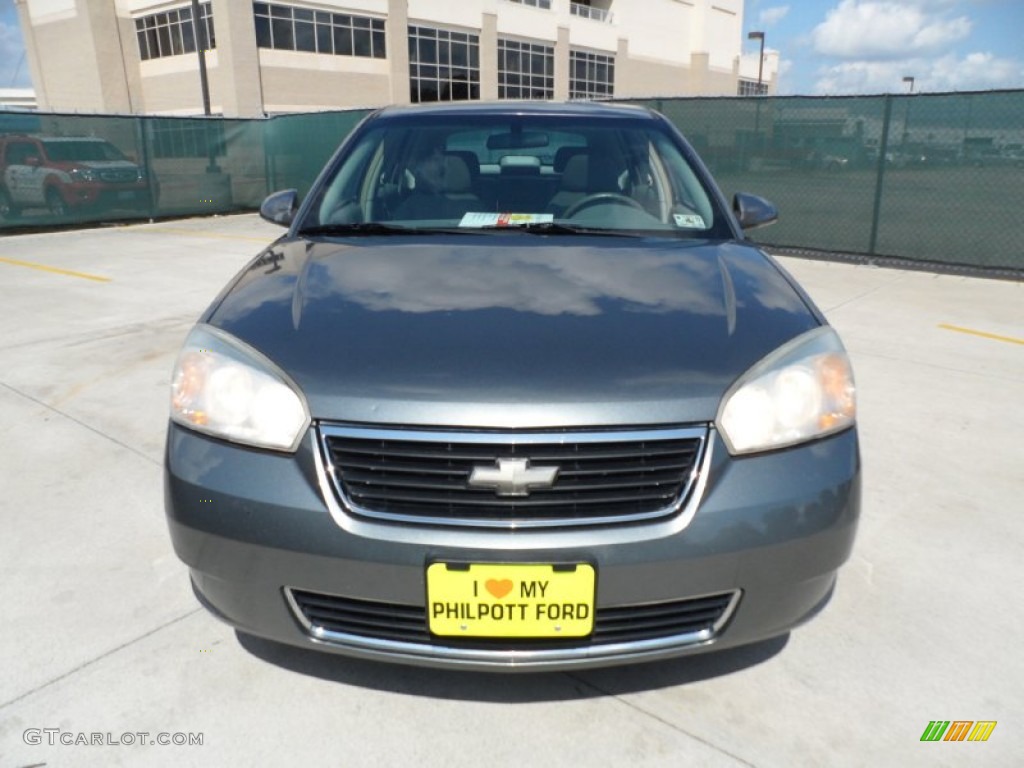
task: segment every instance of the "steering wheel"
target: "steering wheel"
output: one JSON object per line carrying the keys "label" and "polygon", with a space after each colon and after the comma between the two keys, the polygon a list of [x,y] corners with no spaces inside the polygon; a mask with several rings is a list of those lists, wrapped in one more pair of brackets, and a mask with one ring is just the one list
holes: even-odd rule
{"label": "steering wheel", "polygon": [[644,207],[636,200],[623,194],[609,192],[592,193],[582,198],[567,208],[562,215],[562,218],[570,218],[582,210],[591,206],[606,203],[630,206],[642,211],[645,211]]}

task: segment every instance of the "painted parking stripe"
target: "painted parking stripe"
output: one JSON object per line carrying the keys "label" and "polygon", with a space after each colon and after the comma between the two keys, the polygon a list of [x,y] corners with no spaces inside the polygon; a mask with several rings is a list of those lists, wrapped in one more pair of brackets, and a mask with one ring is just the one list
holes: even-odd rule
{"label": "painted parking stripe", "polygon": [[128,232],[133,232],[139,234],[146,234],[151,232],[181,235],[202,238],[213,238],[243,240],[268,244],[273,241],[274,237],[259,238],[250,236],[211,232],[199,230],[194,230],[181,228],[159,227],[124,227],[119,231]]}
{"label": "painted parking stripe", "polygon": [[4,257],[0,257],[0,262],[18,266],[26,267],[52,273],[75,277],[100,282],[110,282],[111,278],[45,265],[36,263],[17,260]]}
{"label": "painted parking stripe", "polygon": [[978,336],[984,338],[1010,343],[1024,345],[1024,339],[993,334],[972,329],[955,326],[947,324],[939,324],[939,327],[943,329],[966,334]]}

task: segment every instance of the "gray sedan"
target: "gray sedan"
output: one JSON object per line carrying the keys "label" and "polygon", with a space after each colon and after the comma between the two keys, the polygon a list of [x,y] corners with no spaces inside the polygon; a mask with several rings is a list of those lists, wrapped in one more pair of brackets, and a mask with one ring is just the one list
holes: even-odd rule
{"label": "gray sedan", "polygon": [[176,553],[189,567],[196,596],[212,613],[242,631],[284,643],[370,659],[455,668],[534,671],[639,662],[755,642],[788,632],[824,607],[853,544],[861,502],[853,375],[840,339],[794,280],[742,233],[776,218],[769,202],[741,193],[728,205],[684,137],[659,114],[627,106],[517,104],[385,108],[354,129],[301,203],[292,189],[268,197],[260,213],[288,231],[242,270],[202,316],[186,340],[174,370],[166,459],[166,512]]}

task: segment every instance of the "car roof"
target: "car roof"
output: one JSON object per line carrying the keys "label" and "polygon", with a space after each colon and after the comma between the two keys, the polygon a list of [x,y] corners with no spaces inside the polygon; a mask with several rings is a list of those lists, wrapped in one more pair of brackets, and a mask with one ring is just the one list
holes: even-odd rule
{"label": "car roof", "polygon": [[40,136],[39,139],[46,142],[84,142],[94,142],[109,143],[104,139],[97,137],[76,137],[72,136],[60,137]]}
{"label": "car roof", "polygon": [[374,119],[405,119],[417,116],[452,116],[485,115],[502,116],[525,115],[565,116],[601,118],[656,119],[655,113],[645,107],[634,105],[587,102],[583,101],[557,102],[506,101],[502,102],[469,102],[441,103],[386,107],[375,113]]}
{"label": "car roof", "polygon": [[34,134],[18,133],[8,133],[6,134],[0,134],[0,141],[7,140],[33,140],[47,142],[83,142],[81,141],[104,143],[109,143],[106,139],[92,136],[51,136]]}

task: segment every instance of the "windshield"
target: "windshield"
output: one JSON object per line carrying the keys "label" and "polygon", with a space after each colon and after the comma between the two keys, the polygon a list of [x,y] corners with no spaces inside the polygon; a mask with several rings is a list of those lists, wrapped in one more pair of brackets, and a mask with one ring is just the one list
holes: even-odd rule
{"label": "windshield", "polygon": [[381,231],[384,224],[394,231],[440,228],[466,230],[517,226],[550,230],[653,234],[705,238],[729,238],[732,231],[674,135],[654,120],[604,116],[526,115],[426,116],[374,122],[344,154],[317,190],[301,229],[308,231],[353,230]]}
{"label": "windshield", "polygon": [[125,160],[124,155],[117,150],[114,146],[104,141],[77,140],[63,140],[59,141],[45,141],[47,155],[51,160],[60,162],[89,161],[118,161]]}

